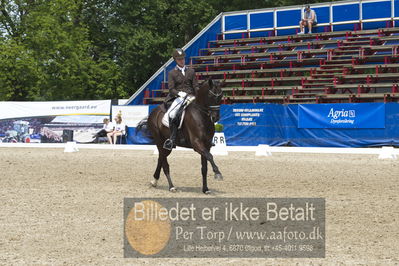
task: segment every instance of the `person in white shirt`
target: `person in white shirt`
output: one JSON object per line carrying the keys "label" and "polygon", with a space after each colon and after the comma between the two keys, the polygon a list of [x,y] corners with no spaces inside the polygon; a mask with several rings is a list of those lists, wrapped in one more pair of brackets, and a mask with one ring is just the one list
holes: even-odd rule
{"label": "person in white shirt", "polygon": [[93,137],[96,139],[93,141],[97,143],[99,138],[102,137],[107,137],[107,134],[113,131],[114,129],[114,125],[108,118],[104,118],[103,121],[104,124],[102,129],[96,133]]}
{"label": "person in white shirt", "polygon": [[107,135],[108,139],[111,144],[116,144],[117,138],[119,136],[121,136],[125,134],[125,125],[122,121],[122,117],[118,115],[115,118],[114,130],[113,131],[108,133]]}
{"label": "person in white shirt", "polygon": [[308,26],[309,32],[307,33],[311,34],[312,32],[312,26],[313,28],[316,24],[317,26],[317,16],[314,10],[310,9],[310,7],[308,4],[305,9],[304,15],[302,20],[300,22],[300,32],[297,34],[304,34],[304,27],[307,26]]}
{"label": "person in white shirt", "polygon": [[114,124],[111,122],[110,121],[108,118],[105,118],[104,121],[103,129],[108,133],[113,131],[114,127]]}

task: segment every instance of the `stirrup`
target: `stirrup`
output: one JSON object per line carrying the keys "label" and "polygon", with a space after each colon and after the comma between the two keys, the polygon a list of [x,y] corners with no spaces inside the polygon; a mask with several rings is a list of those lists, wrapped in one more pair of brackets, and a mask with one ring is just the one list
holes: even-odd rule
{"label": "stirrup", "polygon": [[164,143],[163,148],[168,150],[172,150],[174,146],[173,143],[174,142],[170,139],[167,139]]}

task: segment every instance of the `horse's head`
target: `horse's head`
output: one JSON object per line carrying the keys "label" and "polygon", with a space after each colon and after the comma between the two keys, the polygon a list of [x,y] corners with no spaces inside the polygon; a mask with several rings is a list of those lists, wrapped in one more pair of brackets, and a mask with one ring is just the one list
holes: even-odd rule
{"label": "horse's head", "polygon": [[224,84],[210,79],[205,81],[201,84],[197,94],[197,103],[206,108],[210,111],[212,122],[215,122],[219,120],[220,116],[220,106],[223,95],[222,86]]}

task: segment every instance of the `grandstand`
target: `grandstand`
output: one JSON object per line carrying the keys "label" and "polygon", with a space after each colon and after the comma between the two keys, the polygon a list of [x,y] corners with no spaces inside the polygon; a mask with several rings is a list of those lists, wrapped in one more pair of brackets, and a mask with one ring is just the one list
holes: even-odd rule
{"label": "grandstand", "polygon": [[[348,32],[344,31],[303,35],[248,38],[214,41],[209,43],[209,48],[200,49],[200,56],[191,56],[190,61],[191,67],[195,69],[199,80],[210,78],[218,80],[225,80],[226,84],[224,88],[224,103],[247,102],[305,103],[344,102],[395,101],[399,99],[398,74],[399,65],[398,60],[399,28],[387,28],[383,29]],[[163,83],[159,90],[154,90],[152,95],[147,95],[146,99],[151,103],[160,103],[168,92],[167,83]]]}
{"label": "grandstand", "polygon": [[[229,13],[221,14],[191,42],[185,46],[190,66],[195,69],[199,80],[211,78],[219,81],[225,80],[223,103],[279,103],[283,104],[322,103],[389,102],[397,102],[399,98],[398,76],[399,62],[399,27],[394,27],[399,15],[399,3],[393,1],[351,1],[320,4],[312,7],[318,14],[319,22],[313,34],[297,35],[299,21],[303,7],[301,6]],[[129,104],[156,104],[162,102],[168,92],[167,81],[167,73],[175,64],[170,60],[129,100]]]}

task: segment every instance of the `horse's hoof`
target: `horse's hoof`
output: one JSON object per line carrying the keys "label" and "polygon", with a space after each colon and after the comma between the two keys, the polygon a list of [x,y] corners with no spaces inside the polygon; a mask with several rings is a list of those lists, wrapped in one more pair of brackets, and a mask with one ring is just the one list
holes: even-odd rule
{"label": "horse's hoof", "polygon": [[210,190],[205,190],[207,191],[203,191],[203,193],[208,195],[212,193],[211,192]]}
{"label": "horse's hoof", "polygon": [[216,174],[215,174],[214,178],[216,179],[214,180],[222,181],[223,179],[223,178],[222,174],[218,173]]}
{"label": "horse's hoof", "polygon": [[174,187],[173,187],[169,189],[171,193],[172,192],[174,193],[177,192],[177,189]]}
{"label": "horse's hoof", "polygon": [[154,180],[150,182],[151,186],[153,187],[157,187],[158,180],[154,179]]}

